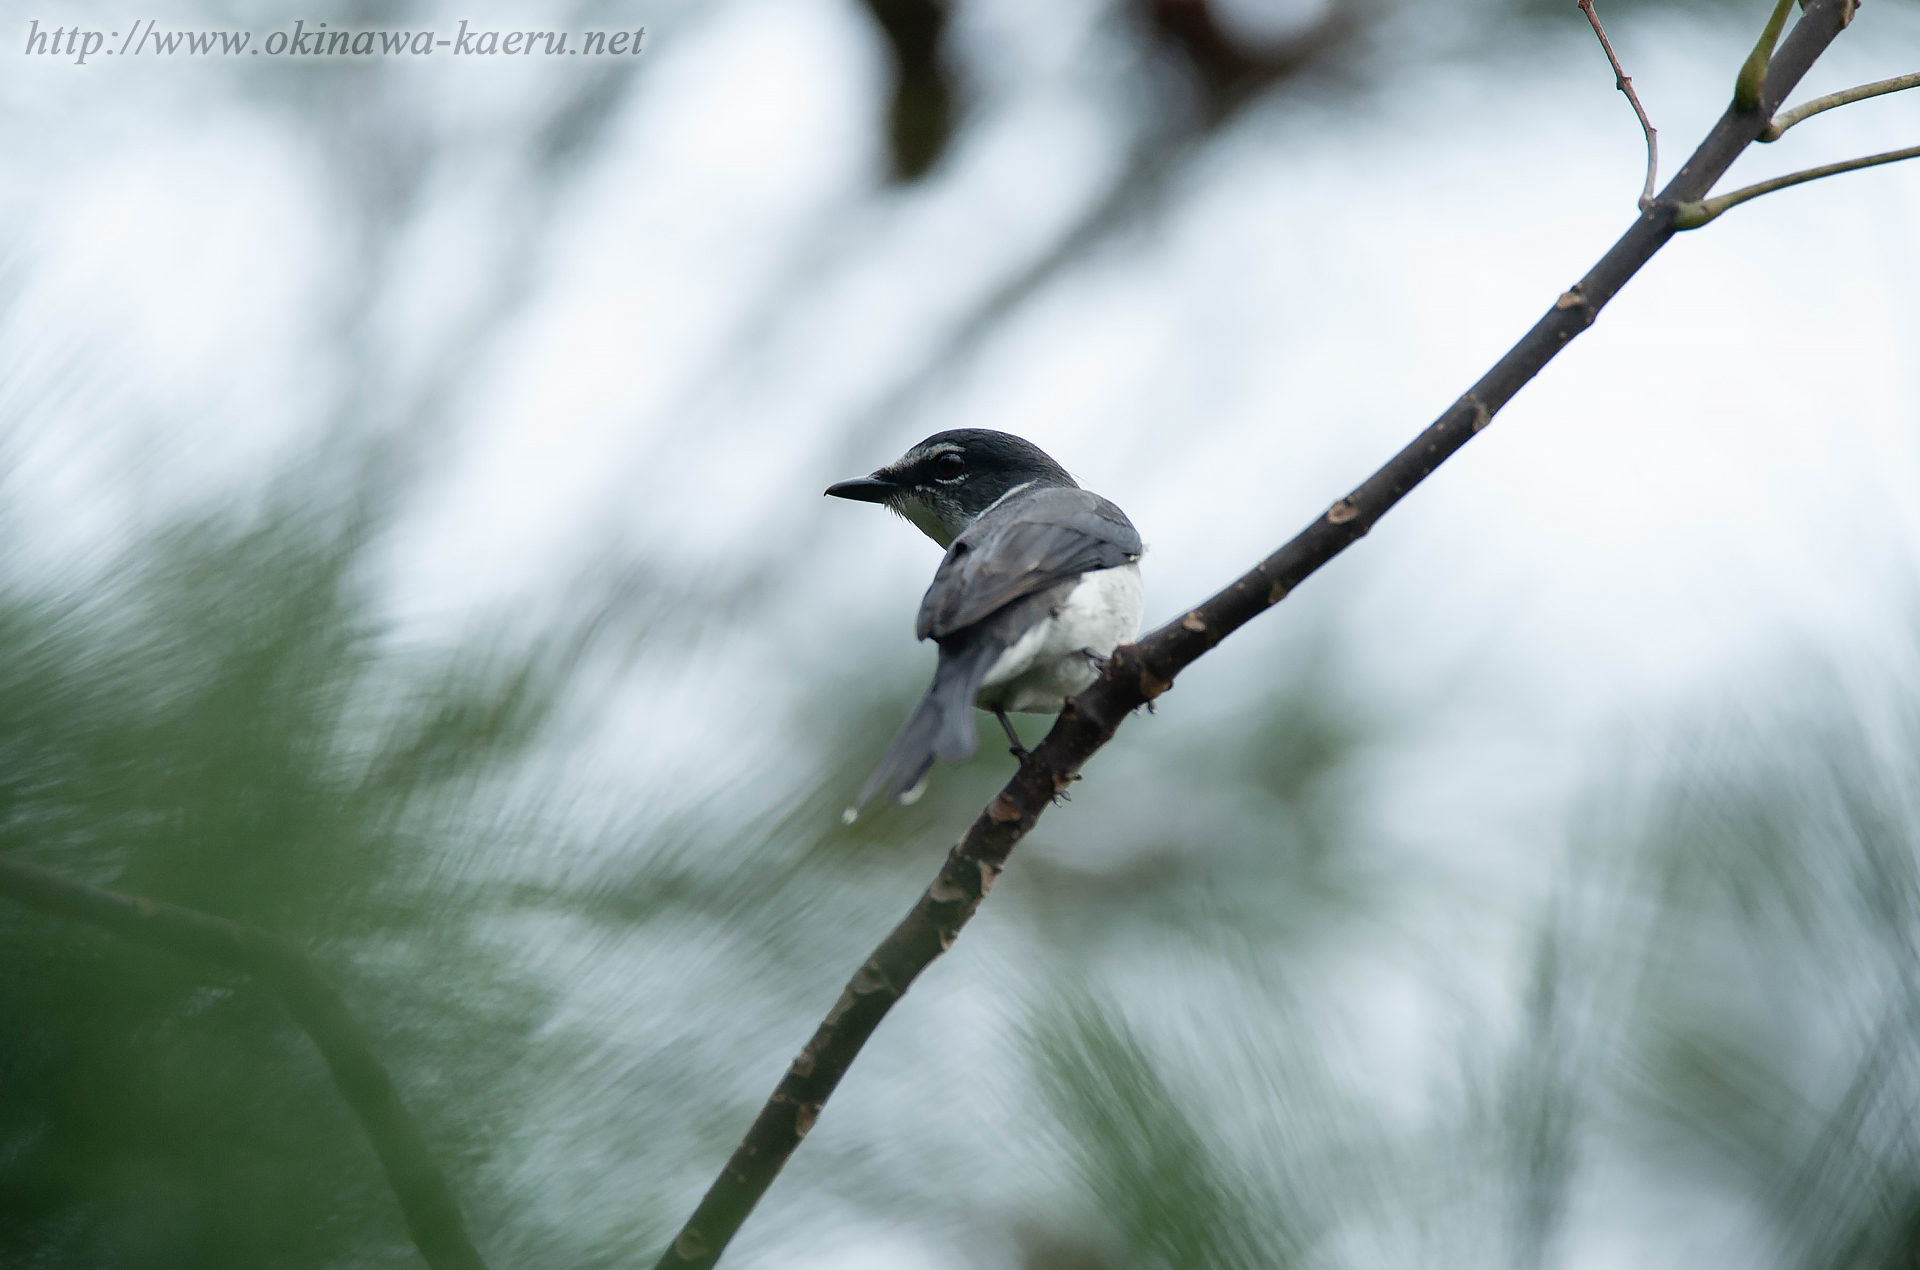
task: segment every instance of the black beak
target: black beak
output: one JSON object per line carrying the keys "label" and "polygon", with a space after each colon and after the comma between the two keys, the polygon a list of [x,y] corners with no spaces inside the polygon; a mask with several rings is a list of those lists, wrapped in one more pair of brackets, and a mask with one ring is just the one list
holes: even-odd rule
{"label": "black beak", "polygon": [[825,495],[866,502],[883,503],[898,492],[899,486],[893,482],[874,476],[869,476],[838,482],[825,489]]}

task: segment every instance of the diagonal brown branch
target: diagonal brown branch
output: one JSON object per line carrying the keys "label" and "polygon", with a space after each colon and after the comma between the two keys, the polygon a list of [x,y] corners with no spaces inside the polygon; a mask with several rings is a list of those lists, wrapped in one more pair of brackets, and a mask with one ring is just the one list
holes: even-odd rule
{"label": "diagonal brown branch", "polygon": [[1594,0],[1577,0],[1578,6],[1586,15],[1616,76],[1616,86],[1628,99],[1643,129],[1648,151],[1647,167],[1643,190],[1639,203],[1643,210],[1650,206],[1655,192],[1658,166],[1657,134],[1633,87],[1631,77],[1626,75],[1614,51],[1594,8]]}
{"label": "diagonal brown branch", "polygon": [[1366,533],[1402,497],[1463,445],[1572,339],[1675,232],[1672,223],[1678,205],[1701,198],[1764,127],[1769,115],[1844,26],[1854,0],[1809,0],[1802,17],[1765,71],[1758,110],[1736,106],[1728,110],[1659,197],[1580,282],[1563,294],[1517,345],[1405,449],[1266,560],[1183,617],[1116,651],[1098,683],[1070,703],[1048,735],[952,849],[930,888],[859,969],[793,1063],[700,1203],[658,1262],[659,1270],[712,1266],[806,1133],[869,1036],[922,970],[949,948],[1000,873],[1011,850],[1133,710],[1168,690],[1178,673]]}
{"label": "diagonal brown branch", "polygon": [[0,895],[42,912],[78,921],[177,955],[247,973],[276,994],[323,1055],[339,1091],[357,1115],[384,1167],[420,1254],[433,1270],[485,1270],[446,1180],[431,1157],[423,1137],[363,1031],[336,990],[301,950],[284,939],[206,914],[77,882],[54,872],[0,854]]}

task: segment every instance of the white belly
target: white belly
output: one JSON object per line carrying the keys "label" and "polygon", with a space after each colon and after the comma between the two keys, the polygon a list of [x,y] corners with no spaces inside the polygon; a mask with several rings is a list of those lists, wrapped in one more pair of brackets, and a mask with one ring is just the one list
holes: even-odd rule
{"label": "white belly", "polygon": [[1058,713],[1067,699],[1090,687],[1100,673],[1092,657],[1104,659],[1120,644],[1137,636],[1144,606],[1144,591],[1137,563],[1084,574],[1051,619],[1036,624],[994,662],[974,700],[981,709],[1020,712]]}

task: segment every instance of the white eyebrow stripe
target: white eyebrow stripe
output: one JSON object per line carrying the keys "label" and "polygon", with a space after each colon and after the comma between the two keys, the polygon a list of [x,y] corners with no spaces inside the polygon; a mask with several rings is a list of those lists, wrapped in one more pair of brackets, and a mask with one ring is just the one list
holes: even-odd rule
{"label": "white eyebrow stripe", "polygon": [[894,463],[879,470],[890,473],[899,473],[938,456],[949,453],[963,453],[963,447],[954,443],[942,443],[929,448],[911,450]]}
{"label": "white eyebrow stripe", "polygon": [[904,473],[908,467],[917,467],[929,459],[936,459],[945,453],[966,453],[964,446],[957,446],[952,442],[942,442],[937,446],[930,446],[925,450],[910,450],[888,465],[878,470],[884,473]]}

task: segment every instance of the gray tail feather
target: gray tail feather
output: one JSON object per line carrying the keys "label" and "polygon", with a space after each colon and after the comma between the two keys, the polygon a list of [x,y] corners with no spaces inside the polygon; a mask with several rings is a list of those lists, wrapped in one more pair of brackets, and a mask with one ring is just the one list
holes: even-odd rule
{"label": "gray tail feather", "polygon": [[884,758],[866,782],[850,811],[855,811],[877,796],[890,801],[918,787],[937,758],[956,763],[972,757],[978,744],[972,702],[989,668],[1002,650],[987,640],[980,646],[951,652],[943,646],[932,684],[891,745]]}

